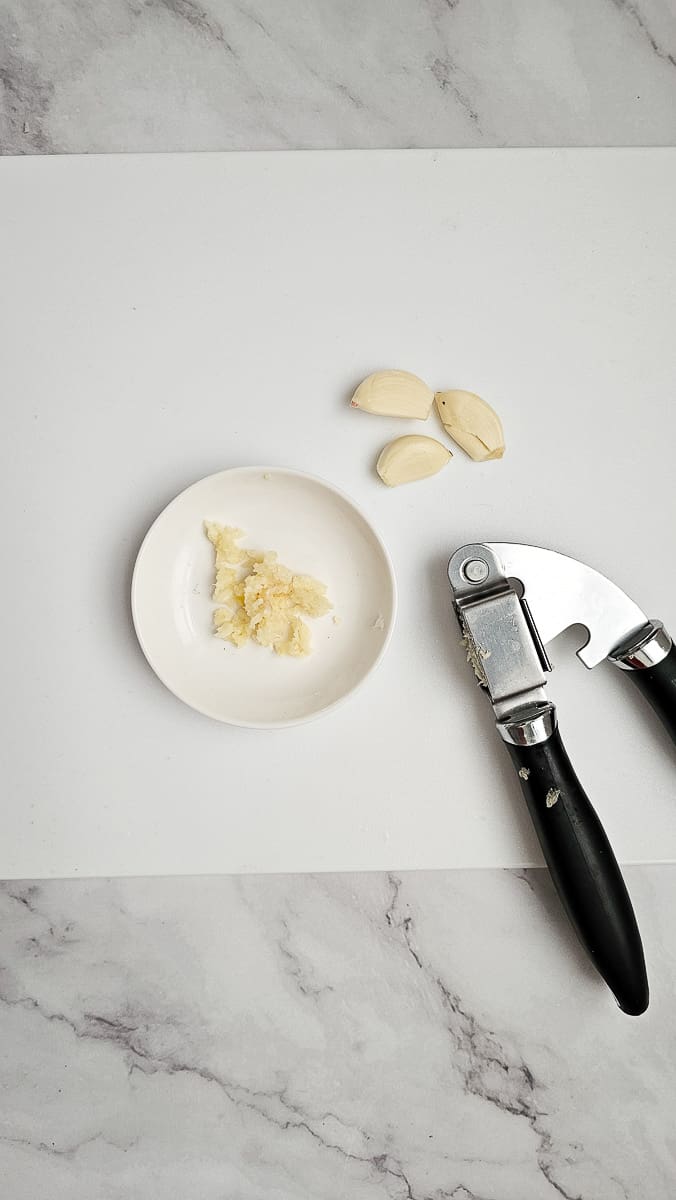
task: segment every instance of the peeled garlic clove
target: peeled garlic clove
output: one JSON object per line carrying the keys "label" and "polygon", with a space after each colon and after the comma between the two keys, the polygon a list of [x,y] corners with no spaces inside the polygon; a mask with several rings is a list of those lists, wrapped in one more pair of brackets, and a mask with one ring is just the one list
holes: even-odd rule
{"label": "peeled garlic clove", "polygon": [[488,403],[476,394],[462,390],[449,390],[436,393],[435,399],[440,418],[447,433],[475,461],[483,461],[500,458],[504,455],[504,436],[500,419]]}
{"label": "peeled garlic clove", "polygon": [[425,419],[429,416],[434,398],[434,392],[420,378],[406,371],[394,370],[383,370],[370,375],[358,386],[351,400],[352,406],[374,414],[419,419]]}
{"label": "peeled garlic clove", "polygon": [[380,454],[376,468],[381,479],[388,486],[392,487],[434,475],[443,468],[452,456],[448,449],[435,439],[419,435],[408,435],[396,439],[388,444]]}

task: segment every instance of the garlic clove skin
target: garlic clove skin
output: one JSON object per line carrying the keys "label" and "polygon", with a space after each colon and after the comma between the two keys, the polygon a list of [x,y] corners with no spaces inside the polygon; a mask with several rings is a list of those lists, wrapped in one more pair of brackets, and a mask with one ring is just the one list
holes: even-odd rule
{"label": "garlic clove skin", "polygon": [[501,458],[505,449],[502,425],[498,416],[488,403],[479,396],[467,391],[457,389],[437,392],[435,397],[437,409],[445,430],[454,441],[475,461],[486,461]]}
{"label": "garlic clove skin", "polygon": [[351,406],[378,415],[424,420],[428,418],[434,401],[434,392],[420,378],[409,372],[398,370],[382,370],[368,376],[357,388],[351,400]]}
{"label": "garlic clove skin", "polygon": [[449,450],[435,439],[420,435],[408,435],[396,439],[385,446],[379,457],[376,468],[381,479],[387,486],[392,487],[430,477],[442,469],[448,462],[452,456]]}

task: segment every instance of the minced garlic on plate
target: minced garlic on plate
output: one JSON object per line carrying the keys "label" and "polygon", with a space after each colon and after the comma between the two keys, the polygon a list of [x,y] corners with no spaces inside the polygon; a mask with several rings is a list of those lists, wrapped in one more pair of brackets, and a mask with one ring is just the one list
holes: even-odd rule
{"label": "minced garlic on plate", "polygon": [[214,635],[239,647],[250,640],[271,648],[279,655],[302,656],[311,653],[311,633],[301,616],[322,617],[333,607],[326,595],[326,586],[310,576],[295,574],[278,562],[276,552],[250,551],[237,545],[244,534],[242,530],[205,520],[205,532],[215,549],[215,579],[212,599],[222,605],[214,611]]}

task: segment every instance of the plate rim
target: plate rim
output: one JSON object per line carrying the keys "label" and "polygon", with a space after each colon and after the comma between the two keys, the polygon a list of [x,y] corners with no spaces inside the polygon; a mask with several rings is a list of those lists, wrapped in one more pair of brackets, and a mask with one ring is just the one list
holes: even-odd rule
{"label": "plate rim", "polygon": [[[132,573],[130,595],[132,622],[139,646],[150,668],[163,685],[182,703],[196,712],[220,723],[239,728],[270,730],[296,727],[327,715],[346,702],[380,666],[392,639],[398,611],[398,591],[395,571],[390,553],[382,537],[360,505],[343,489],[319,475],[290,467],[270,465],[241,465],[214,472],[194,481],[174,496],[158,513],[146,531],[137,552]],[[225,717],[218,713],[189,701],[170,684],[151,657],[139,628],[138,603],[139,580],[143,566],[144,552],[156,526],[183,497],[200,485],[224,476],[258,473],[274,473],[306,480],[316,484],[337,496],[355,512],[366,525],[378,545],[387,570],[392,600],[391,614],[378,655],[360,679],[342,695],[328,704],[303,716],[273,721],[254,721]]]}

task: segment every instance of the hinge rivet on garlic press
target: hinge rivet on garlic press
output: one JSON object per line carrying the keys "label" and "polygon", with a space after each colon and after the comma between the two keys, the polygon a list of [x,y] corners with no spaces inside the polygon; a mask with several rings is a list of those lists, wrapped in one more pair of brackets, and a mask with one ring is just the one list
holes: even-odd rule
{"label": "hinge rivet on garlic press", "polygon": [[477,558],[467,561],[462,567],[462,573],[467,581],[471,583],[480,583],[485,581],[489,574],[489,565],[482,559]]}

